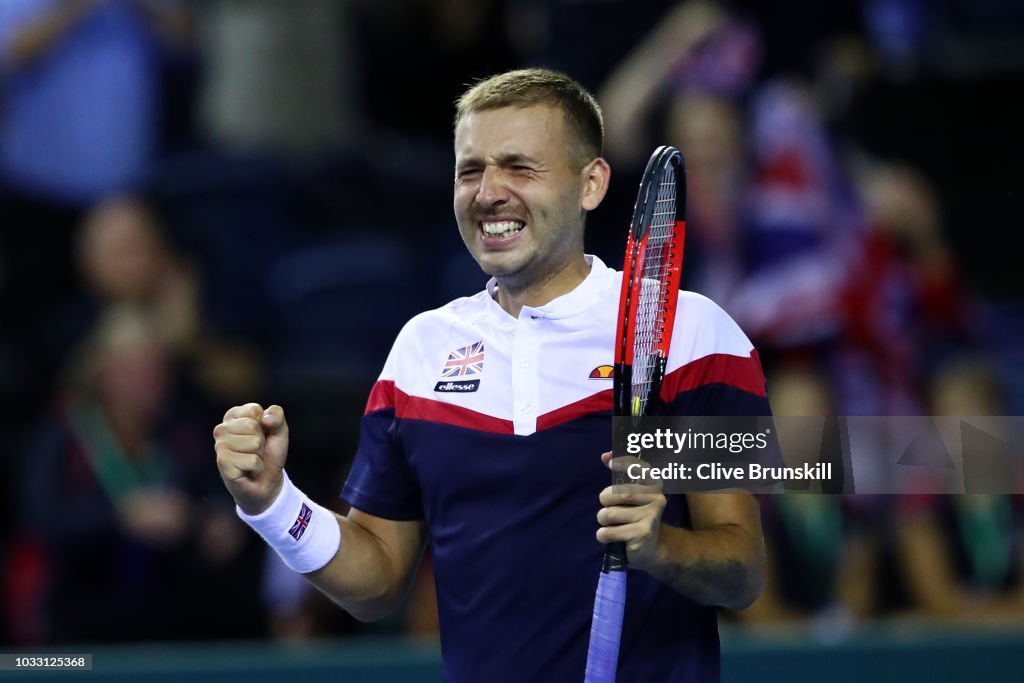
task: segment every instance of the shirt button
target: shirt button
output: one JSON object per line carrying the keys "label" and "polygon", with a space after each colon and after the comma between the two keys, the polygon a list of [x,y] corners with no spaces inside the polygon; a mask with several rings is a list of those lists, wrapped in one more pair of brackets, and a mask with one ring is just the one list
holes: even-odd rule
{"label": "shirt button", "polygon": [[520,408],[520,412],[525,414],[526,413],[530,412],[531,408],[531,404],[525,404]]}
{"label": "shirt button", "polygon": [[529,360],[527,359],[521,359],[520,363],[521,367],[525,368],[529,366],[530,364]]}

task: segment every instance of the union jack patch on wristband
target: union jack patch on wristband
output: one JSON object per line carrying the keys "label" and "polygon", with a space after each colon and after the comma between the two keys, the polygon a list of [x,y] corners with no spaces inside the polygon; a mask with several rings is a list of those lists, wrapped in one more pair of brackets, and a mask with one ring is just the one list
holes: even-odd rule
{"label": "union jack patch on wristband", "polygon": [[311,509],[303,502],[297,518],[290,530],[289,533],[296,541],[300,540],[308,526],[311,520]]}

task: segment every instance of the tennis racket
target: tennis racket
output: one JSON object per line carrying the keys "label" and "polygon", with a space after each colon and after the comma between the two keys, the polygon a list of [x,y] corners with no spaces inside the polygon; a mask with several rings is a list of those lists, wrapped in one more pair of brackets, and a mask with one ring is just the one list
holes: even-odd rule
{"label": "tennis racket", "polygon": [[[665,372],[676,311],[685,231],[685,165],[681,154],[675,147],[661,146],[651,156],[642,178],[627,242],[617,324],[613,391],[614,415],[638,418],[646,414],[651,400],[657,398]],[[607,545],[596,594],[584,683],[611,683],[615,680],[626,596],[627,557],[625,543],[620,542]]]}

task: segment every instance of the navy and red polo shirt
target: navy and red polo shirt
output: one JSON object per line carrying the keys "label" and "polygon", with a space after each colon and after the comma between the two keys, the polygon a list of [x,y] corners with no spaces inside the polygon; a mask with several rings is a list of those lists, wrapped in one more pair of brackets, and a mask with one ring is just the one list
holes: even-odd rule
{"label": "navy and red polo shirt", "polygon": [[[515,319],[498,305],[494,280],[480,293],[414,317],[401,331],[366,406],[357,456],[341,497],[354,507],[385,519],[426,521],[433,557],[446,681],[582,681],[594,596],[604,547],[595,539],[599,493],[611,480],[599,457],[611,447],[613,342],[622,274],[590,256],[591,273],[576,289],[540,307],[524,307]],[[681,291],[662,399],[674,415],[769,415],[763,372],[755,350],[738,326],[711,299]],[[699,605],[640,571],[630,573],[618,681],[717,681],[719,673],[719,645],[715,608]],[[678,527],[689,525],[685,496],[670,496],[663,520]]]}

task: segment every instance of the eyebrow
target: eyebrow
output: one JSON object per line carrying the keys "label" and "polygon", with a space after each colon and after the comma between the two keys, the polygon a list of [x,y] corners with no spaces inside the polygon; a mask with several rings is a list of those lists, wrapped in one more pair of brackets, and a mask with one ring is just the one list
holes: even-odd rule
{"label": "eyebrow", "polygon": [[503,155],[497,158],[498,165],[507,166],[522,164],[531,165],[537,165],[538,161],[526,155],[515,153],[510,153],[512,154]]}
{"label": "eyebrow", "polygon": [[[539,162],[535,159],[526,155],[518,153],[510,153],[496,157],[495,159],[498,166],[505,167],[522,164],[534,166],[539,165]],[[458,169],[483,163],[479,157],[471,157],[460,160],[456,165]]]}

